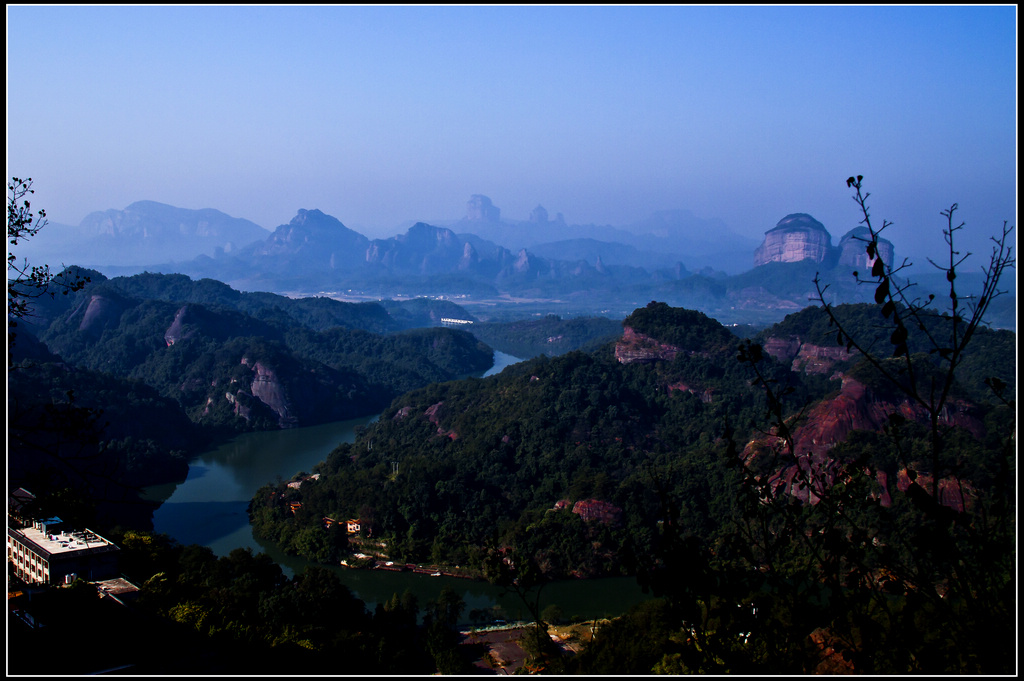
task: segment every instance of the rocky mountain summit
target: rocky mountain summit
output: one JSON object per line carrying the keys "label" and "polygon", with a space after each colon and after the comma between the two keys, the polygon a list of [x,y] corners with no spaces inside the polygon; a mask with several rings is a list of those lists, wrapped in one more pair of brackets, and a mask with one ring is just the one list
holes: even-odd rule
{"label": "rocky mountain summit", "polygon": [[215,243],[230,251],[232,244],[236,247],[242,246],[266,236],[266,230],[247,220],[230,216],[220,211],[210,208],[194,210],[181,208],[153,201],[138,201],[121,210],[114,209],[94,212],[86,216],[79,225],[80,232],[88,236],[107,236],[121,238],[143,238],[162,241],[174,239],[184,239]]}
{"label": "rocky mountain summit", "polygon": [[371,242],[365,253],[366,263],[397,271],[425,274],[472,269],[479,263],[479,259],[472,245],[459,239],[452,230],[433,226],[420,222],[410,227],[406,234],[389,239],[377,239]]}
{"label": "rocky mountain summit", "polygon": [[[840,240],[838,247],[832,246],[832,237],[824,225],[806,213],[794,213],[784,217],[771,229],[766,232],[764,241],[754,253],[754,267],[774,262],[792,263],[808,260],[831,267],[837,264],[855,268],[869,268],[873,261],[869,262],[865,250],[870,235],[866,227],[858,227],[845,234]],[[879,239],[879,250],[884,262],[893,263],[894,246],[887,240]]]}
{"label": "rocky mountain summit", "polygon": [[296,266],[321,271],[355,266],[361,261],[370,241],[366,237],[348,228],[334,217],[317,210],[300,209],[290,223],[280,226],[264,241],[253,244],[245,255],[255,259],[274,260],[289,267]]}

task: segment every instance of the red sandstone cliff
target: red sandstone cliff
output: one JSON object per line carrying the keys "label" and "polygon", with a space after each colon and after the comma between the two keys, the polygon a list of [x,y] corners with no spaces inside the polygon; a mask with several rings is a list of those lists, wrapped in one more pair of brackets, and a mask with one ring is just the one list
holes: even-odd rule
{"label": "red sandstone cliff", "polygon": [[646,335],[636,332],[631,327],[625,326],[623,336],[615,347],[615,357],[620,363],[627,364],[635,362],[651,362],[659,360],[672,361],[680,351],[680,348],[666,343],[662,343]]}
{"label": "red sandstone cliff", "polygon": [[[840,394],[815,405],[793,433],[795,460],[782,450],[784,442],[780,437],[768,436],[752,440],[745,448],[741,456],[747,463],[776,451],[791,462],[777,469],[769,481],[776,490],[787,492],[813,504],[824,485],[832,485],[843,464],[831,457],[831,450],[854,430],[881,431],[891,414],[898,414],[910,421],[928,423],[928,415],[922,408],[905,400],[897,403],[876,399],[864,385],[855,379],[844,377]],[[963,427],[977,437],[983,436],[983,425],[973,414],[972,406],[961,400],[951,402],[942,415],[942,425]],[[939,481],[940,503],[961,511],[969,501],[961,494],[959,480],[945,479]],[[878,477],[883,503],[887,502],[890,492],[888,476],[880,471]],[[897,486],[905,492],[911,482],[905,469],[897,471]],[[818,484],[809,487],[798,483],[800,471],[817,479]],[[918,476],[918,484],[930,490],[930,476]]]}

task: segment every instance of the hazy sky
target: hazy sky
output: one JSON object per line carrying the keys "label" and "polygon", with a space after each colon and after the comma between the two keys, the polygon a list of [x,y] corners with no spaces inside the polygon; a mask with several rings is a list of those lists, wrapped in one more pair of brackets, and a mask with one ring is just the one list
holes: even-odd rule
{"label": "hazy sky", "polygon": [[271,229],[290,220],[299,208],[318,208],[371,237],[393,236],[407,220],[441,221],[461,218],[470,194],[487,194],[507,219],[525,219],[538,203],[572,223],[625,224],[661,209],[685,208],[704,218],[720,218],[735,231],[758,238],[788,212],[808,212],[825,224],[836,240],[860,219],[843,180],[854,173],[865,175],[875,216],[896,222],[888,234],[900,254],[942,244],[940,210],[957,201],[977,248],[987,252],[987,238],[1006,220],[1017,222],[1016,7],[360,7],[8,7],[8,175],[35,178],[35,206],[46,208],[51,221],[77,225],[86,214],[149,199],[187,208],[213,207]]}

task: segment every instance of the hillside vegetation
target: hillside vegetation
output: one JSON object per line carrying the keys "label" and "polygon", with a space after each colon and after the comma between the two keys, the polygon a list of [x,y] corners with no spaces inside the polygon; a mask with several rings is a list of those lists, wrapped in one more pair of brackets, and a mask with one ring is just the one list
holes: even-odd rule
{"label": "hillside vegetation", "polygon": [[[405,331],[379,305],[343,303],[323,298],[294,300],[271,294],[241,293],[213,280],[192,281],[182,275],[144,275],[106,280],[101,276],[58,309],[47,309],[48,325],[39,331],[40,340],[70,364],[143,382],[179,404],[197,424],[243,429],[315,424],[375,413],[398,394],[419,386],[488,368],[493,352],[462,331],[440,328]],[[395,332],[385,336],[375,331]]]}
{"label": "hillside vegetation", "polygon": [[[413,318],[398,323],[380,305],[343,303],[324,298],[295,300],[271,294],[241,293],[213,280],[193,281],[184,276],[146,274],[108,280],[98,272],[76,268],[60,275],[64,278],[87,277],[92,280],[74,295],[36,298],[31,315],[19,324],[11,346],[8,395],[10,482],[37,492],[79,489],[75,496],[91,499],[120,522],[147,527],[152,506],[138,501],[138,487],[183,479],[189,458],[217,437],[243,431],[310,425],[375,414],[405,391],[490,368],[494,352],[464,331],[441,328],[402,330]],[[87,510],[57,503],[61,515],[91,523]],[[433,301],[420,305],[420,314],[430,313]]]}
{"label": "hillside vegetation", "polygon": [[[814,588],[801,596],[783,591],[776,577],[804,582],[810,565],[888,575],[894,605],[908,610],[884,618],[863,610],[872,623],[889,631],[912,613],[931,612],[938,622],[969,616],[956,605],[914,600],[907,589],[933,589],[920,561],[944,561],[921,532],[942,532],[930,518],[953,513],[966,528],[981,508],[997,508],[1008,488],[1005,433],[1012,432],[1012,413],[996,399],[972,401],[980,370],[1013,366],[1013,345],[1004,343],[1003,332],[979,331],[979,345],[991,353],[972,368],[965,364],[964,380],[953,396],[961,415],[948,421],[948,447],[936,470],[927,455],[927,419],[884,392],[871,366],[854,356],[835,363],[829,373],[794,371],[789,360],[777,360],[752,348],[700,313],[652,303],[626,319],[624,325],[643,330],[656,343],[681,349],[670,359],[616,360],[615,345],[517,364],[496,376],[431,385],[399,397],[350,445],[340,445],[299,488],[267,485],[254,496],[250,510],[255,534],[312,559],[331,563],[347,554],[347,540],[324,527],[325,518],[361,518],[365,536],[359,543],[394,559],[475,566],[498,581],[508,572],[522,588],[549,580],[631,573],[668,600],[677,616],[712,618],[723,627],[743,626],[730,613],[686,608],[753,599],[761,613],[756,630],[775,625],[795,636],[782,602],[827,599],[808,609],[806,617],[824,627],[838,606]],[[809,309],[764,332],[764,337],[818,335],[820,310]],[[789,416],[795,443],[808,449],[795,459],[780,449],[770,417],[779,407]],[[937,476],[944,496],[930,507],[915,496],[914,475],[923,482]],[[797,473],[805,456],[826,476],[808,492]],[[819,528],[847,548],[840,551],[798,539],[811,528]],[[861,304],[844,310],[847,319],[870,327],[879,307]],[[789,663],[806,672],[816,655],[794,648]],[[956,540],[964,556],[980,549],[967,534]],[[856,657],[858,669],[884,668],[889,662]],[[662,655],[690,649],[673,638],[660,649]],[[709,663],[699,656],[675,662],[679,670]],[[844,510],[841,523],[826,514],[841,497]],[[797,646],[797,641],[778,634],[770,645]],[[898,659],[904,652],[887,647],[884,660]],[[903,420],[887,422],[885,414],[902,410]],[[1008,573],[1000,572],[995,590],[1005,589]],[[922,370],[935,358],[920,356]]]}
{"label": "hillside vegetation", "polygon": [[555,356],[575,350],[592,350],[615,339],[621,332],[621,326],[619,322],[600,317],[581,317],[565,319],[558,315],[549,314],[540,319],[522,320],[507,322],[475,323],[468,330],[479,340],[500,351],[522,359],[529,359],[540,355]]}

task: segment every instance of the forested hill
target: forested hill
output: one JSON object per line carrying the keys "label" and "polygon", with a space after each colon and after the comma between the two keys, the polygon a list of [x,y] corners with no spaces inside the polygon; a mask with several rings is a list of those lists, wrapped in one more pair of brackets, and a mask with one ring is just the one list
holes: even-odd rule
{"label": "forested hill", "polygon": [[[515,546],[536,556],[549,574],[582,576],[630,571],[635,556],[650,555],[659,520],[665,520],[667,494],[677,503],[679,531],[712,541],[731,522],[730,507],[740,477],[725,455],[766,432],[770,426],[765,384],[772,386],[792,414],[837,394],[842,375],[857,366],[858,357],[846,356],[833,361],[828,372],[811,371],[785,357],[762,356],[760,379],[736,357],[741,341],[722,326],[698,313],[653,303],[626,319],[660,343],[672,341],[685,351],[633,360],[615,351],[627,338],[588,353],[578,352],[520,363],[493,377],[430,385],[397,398],[353,445],[341,445],[320,468],[321,480],[275,498],[264,489],[253,503],[256,530],[289,544],[289,529],[318,524],[323,517],[362,517],[395,558],[474,563],[486,547]],[[598,502],[614,521],[593,523],[571,510],[580,502]],[[807,311],[775,332],[792,332],[821,312]],[[882,455],[882,465],[895,480],[900,470],[899,461]],[[846,409],[873,410],[871,392]],[[301,500],[302,512],[289,517],[283,500]],[[1013,346],[990,344],[1004,365]],[[849,430],[830,431],[840,445]],[[860,368],[859,380],[869,380],[872,371]],[[874,306],[863,306],[859,313],[878,312]]]}
{"label": "forested hill", "polygon": [[731,351],[737,338],[717,321],[698,311],[671,307],[665,303],[653,301],[645,307],[637,309],[623,321],[623,326],[689,353],[698,352],[716,354]]}
{"label": "forested hill", "polygon": [[467,329],[477,338],[498,350],[519,358],[527,359],[542,355],[555,356],[575,350],[593,350],[621,336],[622,326],[620,322],[601,317],[583,317],[564,319],[560,315],[548,314],[544,318],[503,322],[476,323]]}
{"label": "forested hill", "polygon": [[[671,362],[624,363],[616,359],[614,342],[591,352],[571,352],[551,359],[545,356],[512,366],[497,376],[434,385],[408,393],[395,401],[354,445],[341,445],[322,466],[320,481],[286,493],[286,499],[301,499],[302,511],[289,520],[282,505],[264,506],[265,490],[254,503],[254,528],[265,536],[291,542],[287,528],[318,522],[321,517],[364,517],[391,548],[393,557],[470,564],[480,561],[482,547],[510,544],[541,553],[545,570],[561,577],[630,572],[632,556],[649,555],[661,509],[651,485],[653,475],[669,480],[674,490],[687,490],[687,528],[705,535],[720,531],[729,486],[736,482],[728,467],[720,465],[727,423],[744,437],[759,423],[765,397],[749,385],[749,375],[734,357],[681,353]],[[701,347],[724,345],[730,333],[711,319],[687,331],[689,342]],[[619,519],[612,523],[588,523],[570,509],[586,500],[597,500]],[[658,306],[647,329],[655,332],[682,312]],[[798,383],[794,400],[820,397],[827,386],[814,381],[810,387]],[[782,379],[790,372],[780,364],[773,369]],[[554,512],[559,502],[568,507]]]}
{"label": "forested hill", "polygon": [[35,493],[39,505],[77,527],[121,525],[127,527],[150,527],[153,504],[138,497],[139,487],[185,480],[190,454],[210,441],[209,434],[188,419],[178,403],[141,382],[72,366],[53,355],[27,331],[20,329],[11,350],[7,389],[8,400],[7,453],[9,490],[22,485]]}
{"label": "forested hill", "polygon": [[319,331],[335,327],[358,329],[375,333],[390,333],[406,329],[438,325],[441,317],[471,318],[463,309],[449,301],[425,299],[355,303],[339,301],[324,297],[291,298],[268,292],[242,292],[214,279],[192,279],[185,275],[144,273],[132,276],[107,279],[95,272],[94,281],[104,280],[105,284],[98,291],[108,289],[133,298],[199,304],[210,307],[227,308],[261,318],[274,317]]}
{"label": "forested hill", "polygon": [[[181,275],[142,275],[108,280],[95,272],[92,282],[76,294],[43,303],[33,325],[44,345],[70,364],[146,383],[165,397],[175,400],[195,423],[232,429],[272,428],[312,424],[370,414],[386,406],[395,396],[414,388],[489,368],[493,351],[464,332],[443,327],[403,331],[380,305],[343,303],[327,299],[294,300],[271,294],[241,293],[213,280],[192,281]],[[394,332],[382,335],[373,330]]]}
{"label": "forested hill", "polygon": [[[1014,344],[999,332],[981,332],[937,422],[855,354],[797,342],[797,362],[772,337],[815,333],[818,312],[808,311],[767,332],[764,346],[731,337],[712,320],[653,302],[629,320],[640,329],[598,349],[521,362],[492,377],[434,384],[400,396],[351,444],[342,444],[299,485],[270,484],[257,491],[249,508],[255,535],[315,561],[335,562],[357,551],[390,560],[466,566],[526,596],[551,579],[633,574],[664,602],[613,624],[578,660],[578,670],[599,673],[618,671],[651,629],[644,616],[664,611],[637,670],[702,671],[851,669],[867,673],[907,669],[945,669],[1004,668],[1012,636],[1014,560],[1014,391],[991,379],[990,400],[972,401],[972,386],[985,383],[978,372],[1014,366]],[[915,376],[927,384],[942,372],[940,353],[912,355]],[[339,518],[360,519],[361,537],[347,537]],[[878,306],[844,311],[865,318],[885,319]],[[822,652],[829,641],[844,646],[842,654]],[[711,653],[691,643],[698,635],[712,647]],[[963,664],[966,649],[977,663]]]}
{"label": "forested hill", "polygon": [[[862,347],[886,357],[891,351],[892,328],[883,323],[878,306],[869,304],[849,304],[832,307],[832,312],[848,334],[841,334],[822,306],[813,306],[787,316],[780,322],[757,333],[753,338],[778,360],[793,362],[792,366],[808,371],[820,373],[848,367],[858,356],[846,352],[850,335],[858,338]],[[998,377],[1014,391],[1016,386],[1016,334],[1009,330],[980,327],[971,339],[970,352],[965,355],[956,373],[960,389],[975,402],[987,402],[993,399],[992,390],[984,383],[987,378]],[[933,341],[945,345],[952,344],[947,316],[933,312],[922,317],[926,328],[913,328],[907,340],[909,352],[914,355],[930,355],[933,361],[937,359],[930,346]]]}

